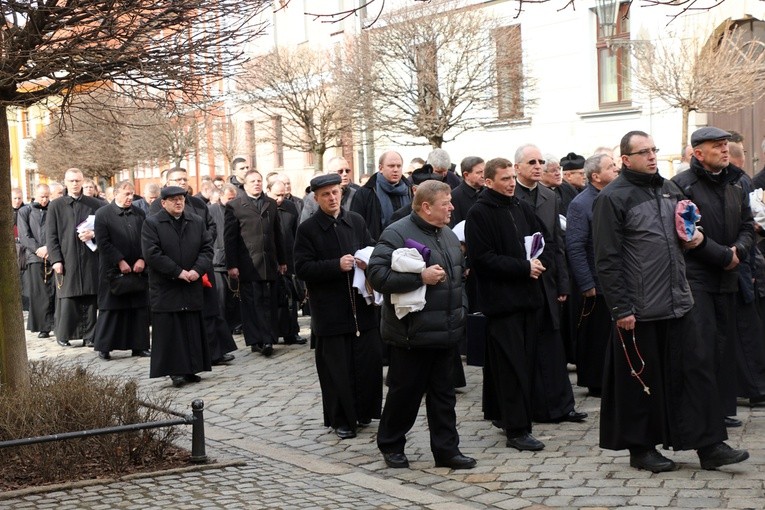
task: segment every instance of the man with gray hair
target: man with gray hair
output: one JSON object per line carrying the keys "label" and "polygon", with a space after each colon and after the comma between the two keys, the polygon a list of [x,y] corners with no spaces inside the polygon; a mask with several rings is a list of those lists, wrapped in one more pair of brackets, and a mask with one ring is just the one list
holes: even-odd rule
{"label": "man with gray hair", "polygon": [[148,183],[144,189],[143,198],[137,200],[132,204],[142,210],[148,215],[151,204],[159,197],[160,193],[160,186],[155,183]]}
{"label": "man with gray hair", "polygon": [[446,150],[438,148],[430,152],[426,161],[426,165],[430,165],[432,168],[432,173],[441,177],[443,181],[450,185],[453,190],[460,184],[460,180],[452,170],[452,164],[450,156]]}
{"label": "man with gray hair", "polygon": [[583,191],[573,199],[569,207],[567,220],[566,244],[568,259],[575,284],[573,288],[583,296],[575,315],[580,318],[576,339],[577,383],[579,387],[587,387],[591,396],[599,397],[602,389],[602,380],[606,346],[613,329],[609,310],[598,284],[594,261],[594,247],[592,233],[592,223],[593,205],[600,191],[618,176],[619,171],[613,159],[606,154],[599,154],[586,159],[584,169],[588,183]]}
{"label": "man with gray hair", "polygon": [[562,234],[559,216],[561,211],[560,203],[554,192],[539,184],[545,162],[538,147],[532,144],[526,144],[518,148],[515,154],[515,167],[517,175],[516,197],[531,205],[544,229],[545,249],[550,258],[547,268],[541,276],[545,304],[539,310],[538,322],[541,326],[538,335],[534,340],[536,354],[532,356],[535,374],[532,391],[534,421],[540,422],[583,421],[588,415],[575,410],[573,393],[568,375],[565,350],[560,330],[560,307],[567,299],[570,288]]}
{"label": "man with gray hair", "polygon": [[[356,184],[352,182],[351,175],[352,171],[348,162],[343,156],[337,156],[330,159],[327,164],[327,176],[335,173],[341,176],[341,188],[342,192],[341,207],[346,211],[350,210],[350,206],[354,195],[360,187]],[[312,191],[303,199],[303,207],[300,216],[300,224],[316,212],[319,208],[318,204],[314,197],[314,192]]]}

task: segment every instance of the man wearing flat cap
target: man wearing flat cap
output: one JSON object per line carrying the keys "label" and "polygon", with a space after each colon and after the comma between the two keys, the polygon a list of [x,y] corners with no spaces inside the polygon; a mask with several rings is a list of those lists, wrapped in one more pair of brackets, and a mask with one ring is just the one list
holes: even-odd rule
{"label": "man wearing flat cap", "polygon": [[298,226],[294,250],[296,274],[307,286],[311,309],[311,328],[316,340],[316,366],[322,393],[324,425],[333,428],[340,439],[354,438],[358,427],[364,427],[374,419],[380,418],[382,401],[382,356],[377,317],[373,305],[368,303],[353,285],[355,268],[365,269],[364,263],[354,257],[355,251],[374,244],[362,217],[356,213],[345,210],[341,205],[342,198],[341,177],[335,173],[315,177],[311,182],[311,191],[319,209]]}
{"label": "man wearing flat cap", "polygon": [[673,179],[687,197],[697,205],[701,214],[700,225],[703,229],[705,238],[701,245],[685,253],[688,279],[694,299],[702,337],[714,354],[714,362],[720,400],[728,427],[740,426],[741,422],[734,418],[736,411],[736,370],[734,340],[737,334],[735,322],[735,298],[738,287],[738,265],[745,261],[754,242],[754,234],[748,193],[743,190],[741,182],[745,172],[730,163],[728,144],[731,134],[721,129],[709,126],[696,130],[691,136],[692,155],[689,169],[678,174]]}
{"label": "man wearing flat cap", "polygon": [[197,373],[211,370],[211,360],[203,314],[203,274],[212,274],[213,240],[203,219],[195,214],[185,212],[186,189],[176,186],[169,186],[162,189],[160,197],[161,211],[146,218],[142,231],[142,251],[149,273],[149,292],[152,315],[152,344],[150,370],[150,377],[170,376],[175,387],[201,380]]}

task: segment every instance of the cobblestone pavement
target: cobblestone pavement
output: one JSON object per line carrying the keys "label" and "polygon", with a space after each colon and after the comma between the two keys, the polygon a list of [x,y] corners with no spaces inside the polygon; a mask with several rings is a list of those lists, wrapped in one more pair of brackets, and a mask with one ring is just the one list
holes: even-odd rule
{"label": "cobblestone pavement", "polygon": [[[83,364],[101,373],[136,378],[146,393],[163,392],[170,394],[177,410],[189,413],[191,400],[204,399],[208,455],[221,465],[102,483],[61,487],[45,492],[0,494],[0,509],[92,509],[367,508],[422,508],[435,509],[490,508],[516,509],[571,508],[765,508],[765,408],[738,407],[744,426],[729,430],[731,446],[748,448],[752,457],[748,462],[716,471],[701,471],[694,452],[669,452],[681,468],[673,473],[654,474],[629,468],[627,452],[608,452],[597,447],[599,399],[587,397],[583,389],[575,387],[577,409],[591,413],[585,424],[536,424],[534,435],[546,443],[545,450],[533,454],[506,448],[502,433],[481,418],[481,369],[466,366],[468,387],[457,396],[457,413],[462,452],[479,460],[477,468],[465,472],[434,467],[423,412],[408,437],[407,452],[412,469],[398,470],[386,468],[375,444],[377,422],[359,432],[358,438],[341,441],[322,424],[320,392],[312,352],[307,346],[278,345],[270,359],[246,350],[241,336],[235,338],[240,347],[233,362],[203,375],[203,382],[173,389],[168,379],[148,380],[148,359],[130,357],[128,352],[112,352],[113,361],[98,360],[91,349],[58,346],[53,339],[39,339],[28,333],[29,359],[52,359]],[[308,336],[307,319],[301,319],[303,337]],[[187,430],[180,446],[191,447]]]}

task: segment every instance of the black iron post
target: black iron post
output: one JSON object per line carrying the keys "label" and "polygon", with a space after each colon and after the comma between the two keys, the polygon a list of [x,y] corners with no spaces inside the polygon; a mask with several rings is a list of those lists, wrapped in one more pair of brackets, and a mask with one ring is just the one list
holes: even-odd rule
{"label": "black iron post", "polygon": [[205,447],[204,418],[203,416],[204,404],[203,400],[199,399],[195,399],[192,403],[192,412],[193,416],[192,429],[192,450],[190,460],[195,463],[203,463],[207,461],[207,457]]}

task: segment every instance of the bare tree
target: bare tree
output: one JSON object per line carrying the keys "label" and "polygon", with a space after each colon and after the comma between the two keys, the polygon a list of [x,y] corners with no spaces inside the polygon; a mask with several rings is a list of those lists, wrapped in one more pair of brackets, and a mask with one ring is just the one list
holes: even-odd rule
{"label": "bare tree", "polygon": [[342,95],[351,101],[348,108],[354,108],[358,118],[372,123],[375,128],[398,144],[420,144],[423,138],[434,147],[441,147],[443,143],[492,120],[508,120],[521,117],[532,102],[533,81],[523,69],[520,26],[502,22],[479,6],[467,6],[462,2],[448,1],[414,5],[382,15],[374,27],[357,38],[349,53],[343,60],[342,83],[351,88]]}
{"label": "bare tree", "polygon": [[204,123],[204,130],[200,137],[203,140],[202,147],[208,152],[222,156],[225,161],[227,168],[230,168],[232,162],[242,151],[244,143],[243,137],[238,125],[230,115],[218,114],[206,115]]}
{"label": "bare tree", "polygon": [[734,112],[753,104],[765,95],[765,52],[761,42],[749,40],[745,32],[727,24],[705,43],[694,37],[681,39],[672,34],[655,44],[645,41],[631,44],[636,57],[634,75],[639,89],[651,96],[660,98],[671,107],[680,109],[682,113],[681,147],[687,144],[689,115],[690,111]]}
{"label": "bare tree", "polygon": [[282,118],[282,122],[274,122],[280,133],[272,133],[273,139],[280,139],[284,147],[312,153],[315,167],[317,171],[323,170],[323,156],[328,149],[338,146],[341,142],[342,135],[350,130],[350,116],[346,114],[340,91],[334,82],[330,53],[303,47],[293,49],[278,48],[254,60],[248,66],[243,81],[248,104],[264,116]]}
{"label": "bare tree", "polygon": [[[49,99],[64,114],[75,95],[85,93],[93,83],[110,83],[124,95],[144,95],[148,92],[159,100],[173,99],[176,104],[199,100],[214,82],[236,71],[236,65],[241,62],[243,43],[258,35],[263,28],[257,16],[272,3],[266,0],[241,1],[237,0],[119,0],[108,2],[97,0],[20,2],[15,0],[0,0],[4,22],[0,27],[0,193],[10,196],[10,149],[7,108],[26,107]],[[0,286],[0,382],[16,390],[26,387],[28,382],[26,347],[20,300],[20,286],[17,278],[5,278]],[[5,275],[17,274],[12,236],[12,217],[10,209],[0,212],[0,270]]]}

